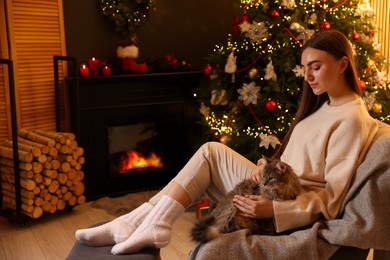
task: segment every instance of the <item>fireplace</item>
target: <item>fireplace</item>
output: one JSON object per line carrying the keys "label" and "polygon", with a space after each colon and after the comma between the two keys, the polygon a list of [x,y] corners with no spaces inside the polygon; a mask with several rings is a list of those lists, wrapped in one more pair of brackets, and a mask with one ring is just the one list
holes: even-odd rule
{"label": "fireplace", "polygon": [[199,136],[199,128],[196,123],[198,119],[198,106],[194,98],[191,94],[193,88],[197,86],[202,75],[202,72],[186,72],[184,73],[172,73],[80,78],[78,82],[68,78],[72,125],[72,130],[78,137],[79,144],[84,148],[86,161],[83,167],[85,174],[86,195],[89,199],[108,195],[113,196],[125,193],[160,188],[167,184],[183,166],[193,153]]}

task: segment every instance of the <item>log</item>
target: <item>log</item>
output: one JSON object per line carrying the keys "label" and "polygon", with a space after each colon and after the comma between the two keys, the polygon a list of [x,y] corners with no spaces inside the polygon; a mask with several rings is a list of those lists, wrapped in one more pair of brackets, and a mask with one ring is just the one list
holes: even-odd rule
{"label": "log", "polygon": [[32,162],[33,169],[32,170],[33,172],[37,174],[42,172],[43,168],[43,165],[37,162]]}
{"label": "log", "polygon": [[86,202],[86,196],[82,195],[78,197],[77,200],[77,204],[82,204]]}
{"label": "log", "polygon": [[60,186],[58,181],[56,180],[52,180],[52,181],[48,187],[48,191],[51,193],[55,193],[55,192],[59,187]]}
{"label": "log", "polygon": [[39,143],[46,145],[49,147],[53,147],[54,146],[56,142],[52,139],[46,137],[35,133],[31,131],[29,131],[25,129],[19,129],[18,131],[18,135],[26,139]]}
{"label": "log", "polygon": [[40,143],[34,142],[30,140],[23,138],[19,136],[18,139],[18,143],[21,143],[36,147],[40,149],[43,154],[48,154],[49,152],[49,147],[46,145]]}
{"label": "log", "polygon": [[[32,153],[34,157],[37,157],[41,155],[42,153],[40,149],[36,147],[31,146],[26,144],[20,143],[18,143],[18,150],[26,151],[27,152]],[[11,148],[13,148],[13,142],[8,140],[5,140],[4,143],[5,146]]]}
{"label": "log", "polygon": [[66,137],[66,136],[60,133],[56,132],[49,131],[37,130],[32,130],[32,132],[33,132],[40,135],[50,138],[62,144],[65,144],[67,138]]}
{"label": "log", "polygon": [[[18,150],[18,156],[20,161],[29,163],[32,162],[34,157],[32,153]],[[13,153],[13,149],[4,146],[0,146],[0,156],[10,159],[14,159]]]}
{"label": "log", "polygon": [[[0,165],[12,167],[14,167],[14,160],[12,159],[2,157],[1,159],[0,157]],[[32,170],[32,165],[33,164],[29,163],[20,162],[19,164],[19,168],[23,170],[30,171]]]}
{"label": "log", "polygon": [[66,203],[63,199],[59,199],[57,203],[57,209],[60,210],[60,211],[64,209],[66,205]]}
{"label": "log", "polygon": [[[15,172],[13,167],[6,166],[0,165],[0,172],[2,173],[14,175],[14,171]],[[35,175],[34,174],[31,170],[29,171],[23,170],[19,170],[19,173],[20,177],[27,178],[31,178]]]}

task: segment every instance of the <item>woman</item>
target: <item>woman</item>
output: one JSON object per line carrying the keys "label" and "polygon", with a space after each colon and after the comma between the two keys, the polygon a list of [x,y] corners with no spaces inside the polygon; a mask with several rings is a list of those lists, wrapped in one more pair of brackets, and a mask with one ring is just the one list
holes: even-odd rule
{"label": "woman", "polygon": [[[360,95],[352,48],[346,37],[341,32],[329,30],[317,34],[304,45],[301,59],[301,63],[305,70],[305,80],[302,99],[294,122],[285,139],[284,143],[274,156],[289,164],[299,177],[304,190],[295,200],[283,201],[272,201],[260,196],[236,196],[233,201],[242,216],[253,218],[273,218],[277,232],[310,225],[319,218],[334,219],[337,215],[356,169],[362,160],[378,128],[376,121],[368,114]],[[147,246],[163,247],[169,244],[171,236],[171,225],[184,212],[185,208],[195,201],[205,192],[216,202],[225,195],[238,183],[245,178],[258,179],[264,166],[254,164],[228,147],[216,142],[211,142],[203,145],[169,184],[148,202],[133,211],[97,228],[77,230],[76,237],[82,243],[94,246],[115,245],[112,249],[112,254],[123,254],[136,252]]]}

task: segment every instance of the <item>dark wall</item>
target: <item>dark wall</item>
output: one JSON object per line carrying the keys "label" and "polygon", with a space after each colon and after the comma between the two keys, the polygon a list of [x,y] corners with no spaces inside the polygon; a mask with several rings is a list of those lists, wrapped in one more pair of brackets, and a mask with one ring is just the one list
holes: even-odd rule
{"label": "dark wall", "polygon": [[[205,64],[204,58],[211,53],[215,44],[226,44],[227,36],[231,30],[233,17],[240,14],[239,0],[156,0],[156,11],[152,12],[144,25],[140,27],[137,34],[140,59],[163,59],[166,54],[173,53],[179,58],[186,60],[198,69],[202,69]],[[84,63],[92,57],[109,60],[118,64],[120,59],[116,57],[116,51],[117,43],[122,39],[120,33],[115,32],[113,22],[101,14],[99,7],[99,0],[65,0],[63,3],[67,51],[67,55],[76,57],[79,63]]]}

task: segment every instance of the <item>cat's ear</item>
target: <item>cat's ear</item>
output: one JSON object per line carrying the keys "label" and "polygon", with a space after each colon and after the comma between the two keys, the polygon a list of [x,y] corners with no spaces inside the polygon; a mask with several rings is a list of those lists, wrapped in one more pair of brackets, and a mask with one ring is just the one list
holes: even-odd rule
{"label": "cat's ear", "polygon": [[267,164],[273,161],[269,158],[263,155],[262,154],[262,159],[264,159]]}
{"label": "cat's ear", "polygon": [[285,172],[286,170],[286,166],[287,168],[286,164],[280,161],[278,161],[276,165],[276,169],[277,169],[281,172]]}

